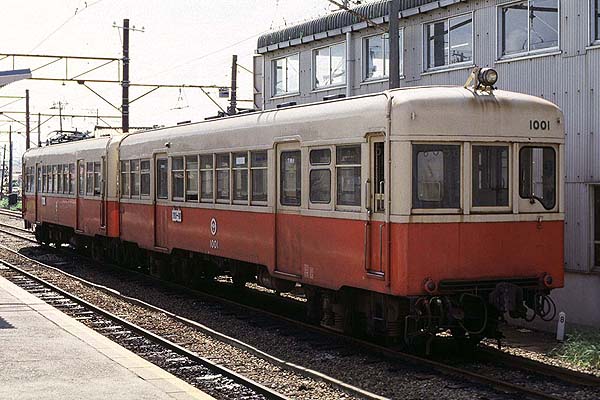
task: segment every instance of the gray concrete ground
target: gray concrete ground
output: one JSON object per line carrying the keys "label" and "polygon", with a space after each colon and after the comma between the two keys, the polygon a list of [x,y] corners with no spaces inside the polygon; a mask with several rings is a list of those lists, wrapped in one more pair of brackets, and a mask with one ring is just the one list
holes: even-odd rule
{"label": "gray concrete ground", "polygon": [[123,348],[0,277],[0,399],[83,399],[87,400],[102,399],[170,400],[175,399],[211,399],[211,397]]}

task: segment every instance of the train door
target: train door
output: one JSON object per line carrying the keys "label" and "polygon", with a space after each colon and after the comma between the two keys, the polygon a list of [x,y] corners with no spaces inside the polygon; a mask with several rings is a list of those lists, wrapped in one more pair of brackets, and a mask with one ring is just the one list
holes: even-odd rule
{"label": "train door", "polygon": [[170,214],[166,203],[168,200],[169,187],[168,182],[168,158],[166,154],[156,154],[154,160],[154,174],[155,178],[154,203],[154,243],[155,247],[164,248],[168,248],[168,226]]}
{"label": "train door", "polygon": [[99,186],[101,200],[100,217],[100,225],[101,229],[106,229],[106,216],[107,212],[106,193],[106,157],[102,156],[100,166],[99,165],[100,170],[99,179],[100,177]]}
{"label": "train door", "polygon": [[41,164],[36,162],[35,167],[35,171],[34,194],[34,200],[33,204],[34,208],[33,213],[34,211],[34,220],[36,223],[39,221],[38,216],[38,205],[39,197],[41,190],[42,175],[41,174]]}
{"label": "train door", "polygon": [[77,177],[76,212],[76,231],[83,231],[84,227],[83,225],[84,221],[84,212],[83,214],[84,201],[83,197],[85,194],[85,180],[86,176],[85,169],[85,164],[84,160],[77,160]]}
{"label": "train door", "polygon": [[276,245],[276,265],[275,272],[281,275],[297,278],[301,278],[302,274],[301,249],[302,223],[302,217],[300,213],[302,200],[302,155],[299,143],[287,143],[276,146],[277,190],[275,221]]}
{"label": "train door", "polygon": [[365,260],[366,260],[365,267],[368,273],[383,274],[384,268],[384,258],[385,256],[384,247],[386,231],[385,226],[385,190],[386,186],[385,181],[385,144],[383,136],[375,136],[370,138],[369,145],[369,183],[367,187],[368,192],[367,196],[368,200],[368,222],[365,227],[367,231],[365,235],[367,242]]}

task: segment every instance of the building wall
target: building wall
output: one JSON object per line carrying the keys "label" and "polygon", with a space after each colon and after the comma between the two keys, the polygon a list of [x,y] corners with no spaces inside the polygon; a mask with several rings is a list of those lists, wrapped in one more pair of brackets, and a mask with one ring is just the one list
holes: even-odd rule
{"label": "building wall", "polygon": [[[566,125],[566,166],[565,267],[568,273],[566,288],[556,293],[560,309],[566,311],[573,322],[600,326],[600,276],[593,266],[593,222],[591,185],[600,183],[600,70],[600,44],[591,45],[591,0],[560,0],[560,48],[533,56],[499,61],[497,25],[498,6],[513,2],[505,0],[481,0],[463,2],[399,20],[404,37],[403,44],[404,69],[400,87],[436,85],[463,85],[473,65],[494,67],[499,73],[498,88],[526,93],[545,98],[559,105],[565,113]],[[287,102],[304,103],[320,101],[326,96],[336,94],[356,95],[387,90],[387,81],[368,83],[362,82],[362,38],[378,32],[375,28],[355,29],[349,27],[351,40],[347,54],[348,64],[353,66],[353,74],[347,78],[351,88],[342,87],[325,90],[312,90],[312,49],[347,40],[344,33],[308,43],[267,52],[256,58],[255,64],[260,64],[261,81],[264,64],[264,85],[257,85],[256,104],[259,108],[270,109]],[[473,64],[454,69],[432,72],[423,72],[423,24],[444,18],[460,15],[473,12]],[[299,52],[300,58],[300,92],[294,96],[271,97],[272,59]]]}

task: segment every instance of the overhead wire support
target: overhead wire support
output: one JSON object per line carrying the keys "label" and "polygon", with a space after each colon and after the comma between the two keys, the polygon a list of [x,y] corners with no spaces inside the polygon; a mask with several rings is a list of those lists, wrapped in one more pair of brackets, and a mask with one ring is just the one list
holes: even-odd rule
{"label": "overhead wire support", "polygon": [[346,11],[350,13],[359,19],[363,22],[365,22],[370,26],[383,32],[383,33],[387,33],[389,31],[384,27],[365,16],[357,12],[346,5],[334,0],[326,0],[330,3],[335,5],[341,9]]}

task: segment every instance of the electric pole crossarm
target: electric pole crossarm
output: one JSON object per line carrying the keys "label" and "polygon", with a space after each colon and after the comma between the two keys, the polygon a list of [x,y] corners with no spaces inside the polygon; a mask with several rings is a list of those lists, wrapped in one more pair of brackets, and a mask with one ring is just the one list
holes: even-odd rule
{"label": "electric pole crossarm", "polygon": [[118,111],[120,111],[122,110],[113,104],[108,100],[101,95],[95,91],[90,87],[84,83],[82,85],[101,99],[112,107]]}
{"label": "electric pole crossarm", "polygon": [[211,97],[209,93],[206,92],[204,88],[200,88],[205,95],[220,109],[223,113],[227,114],[227,112]]}
{"label": "electric pole crossarm", "polygon": [[34,69],[31,71],[33,72],[37,71],[43,68],[53,64],[57,62],[62,60],[62,58],[58,58],[56,59],[55,59]]}
{"label": "electric pole crossarm", "polygon": [[103,67],[116,61],[114,60],[110,60],[100,65],[86,71],[70,78],[68,79],[73,80],[74,80],[84,75],[94,71]]}
{"label": "electric pole crossarm", "polygon": [[135,98],[134,99],[129,101],[129,105],[130,104],[136,101],[153,92],[161,88],[161,86],[157,86],[152,89]]}

